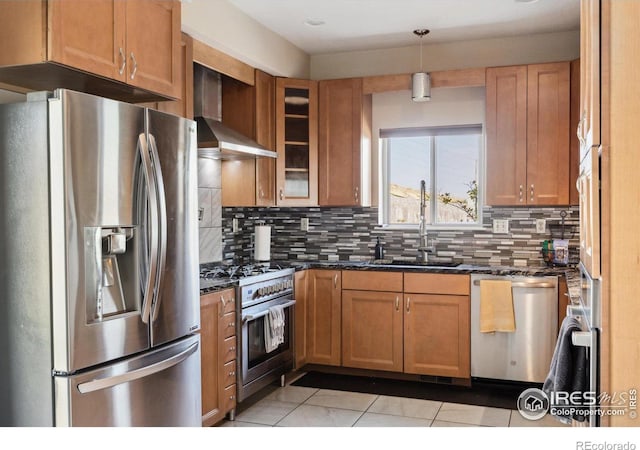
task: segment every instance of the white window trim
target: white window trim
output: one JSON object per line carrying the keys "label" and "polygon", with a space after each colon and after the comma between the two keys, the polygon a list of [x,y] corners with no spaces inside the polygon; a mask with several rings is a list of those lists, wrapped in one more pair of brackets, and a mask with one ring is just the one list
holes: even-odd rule
{"label": "white window trim", "polygon": [[[379,208],[379,223],[377,228],[382,230],[415,231],[419,231],[419,224],[390,224],[387,222],[389,215],[389,173],[388,169],[390,161],[390,158],[387,139],[381,137],[379,140],[379,178],[382,182],[382,186],[379,190],[379,203],[382,207]],[[482,124],[482,132],[480,136],[480,148],[478,178],[478,222],[467,224],[427,224],[426,229],[435,231],[440,230],[444,231],[449,230],[485,230],[489,227],[483,225],[483,218],[485,195],[485,160],[486,136],[484,132],[484,124]],[[433,179],[436,166],[435,161],[437,157],[437,152],[434,152],[433,164],[431,164],[431,175]],[[430,202],[430,208],[435,208],[435,204]],[[435,217],[434,211],[431,211],[431,217]],[[454,128],[457,126],[453,125],[450,127],[441,127],[444,128]]]}

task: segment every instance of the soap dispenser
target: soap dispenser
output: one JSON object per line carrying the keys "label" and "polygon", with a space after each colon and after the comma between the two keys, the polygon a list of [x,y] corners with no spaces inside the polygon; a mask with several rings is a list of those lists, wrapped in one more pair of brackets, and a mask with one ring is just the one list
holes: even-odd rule
{"label": "soap dispenser", "polygon": [[380,241],[379,237],[378,236],[377,241],[377,242],[375,246],[375,254],[374,258],[375,260],[379,260],[384,258],[384,249]]}

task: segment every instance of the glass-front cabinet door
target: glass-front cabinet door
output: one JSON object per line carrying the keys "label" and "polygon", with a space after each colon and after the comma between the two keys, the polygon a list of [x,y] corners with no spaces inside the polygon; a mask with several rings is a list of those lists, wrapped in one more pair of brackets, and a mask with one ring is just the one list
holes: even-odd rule
{"label": "glass-front cabinet door", "polygon": [[296,206],[310,206],[318,204],[318,183],[317,126],[318,100],[317,82],[309,80],[278,78],[276,92],[276,146],[278,154],[277,163],[277,205]]}

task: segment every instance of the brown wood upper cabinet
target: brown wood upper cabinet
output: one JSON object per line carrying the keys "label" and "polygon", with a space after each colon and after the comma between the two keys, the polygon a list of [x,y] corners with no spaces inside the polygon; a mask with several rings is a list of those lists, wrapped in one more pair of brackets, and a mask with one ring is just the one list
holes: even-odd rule
{"label": "brown wood upper cabinet", "polygon": [[569,133],[570,107],[570,62],[488,68],[486,81],[487,169],[487,205],[565,205],[569,203],[569,156],[570,152]]}
{"label": "brown wood upper cabinet", "polygon": [[[228,126],[252,138],[259,144],[269,149],[275,149],[275,77],[259,70],[255,70],[255,84],[251,86],[229,77],[223,77],[222,120]],[[275,173],[276,161],[272,158],[258,158],[256,159],[232,160],[222,162],[222,206],[275,206]]]}
{"label": "brown wood upper cabinet", "polygon": [[601,145],[601,120],[600,113],[601,91],[601,80],[600,71],[601,53],[607,52],[606,48],[601,48],[601,2],[593,0],[581,0],[580,5],[581,12],[580,29],[580,109],[577,133],[581,147],[580,160],[594,146]]}
{"label": "brown wood upper cabinet", "polygon": [[[11,0],[0,3],[0,66],[15,66],[10,70],[0,71],[0,77],[9,83],[34,89],[50,89],[61,87],[80,89],[83,85],[94,92],[104,90],[104,95],[120,93],[121,89],[111,87],[102,80],[92,79],[90,83],[81,73],[89,73],[174,99],[180,98],[181,88],[180,44],[181,40],[181,5],[179,0],[141,0],[124,2],[119,0],[97,0],[33,1]],[[52,61],[63,66],[50,65],[43,71],[33,66]],[[67,68],[77,69],[82,72],[70,72]]]}
{"label": "brown wood upper cabinet", "polygon": [[173,114],[190,119],[194,118],[193,99],[193,89],[194,85],[193,72],[193,39],[185,33],[182,33],[181,52],[180,66],[182,69],[181,95],[179,100],[164,101],[140,104],[148,107]]}
{"label": "brown wood upper cabinet", "polygon": [[361,205],[363,191],[361,172],[362,168],[361,160],[364,152],[370,152],[371,138],[372,95],[363,95],[363,78],[345,79],[319,81],[319,123],[318,127],[319,157],[318,167],[319,189],[319,204],[325,206],[340,206]]}
{"label": "brown wood upper cabinet", "polygon": [[318,204],[318,86],[316,81],[285,78],[276,78],[276,148],[278,155],[276,166],[276,205],[281,206],[314,206]]}

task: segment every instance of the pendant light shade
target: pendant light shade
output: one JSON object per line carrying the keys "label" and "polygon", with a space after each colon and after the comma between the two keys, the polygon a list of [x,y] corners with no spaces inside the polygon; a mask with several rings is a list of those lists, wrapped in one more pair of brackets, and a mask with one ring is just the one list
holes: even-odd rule
{"label": "pendant light shade", "polygon": [[430,90],[431,84],[430,74],[422,72],[412,74],[412,100],[418,102],[422,102],[431,100]]}
{"label": "pendant light shade", "polygon": [[422,38],[429,33],[429,29],[420,29],[412,31],[414,34],[420,37],[420,72],[414,73],[412,75],[412,101],[419,102],[429,101],[431,97],[430,91],[431,87],[431,82],[430,75],[422,70]]}

